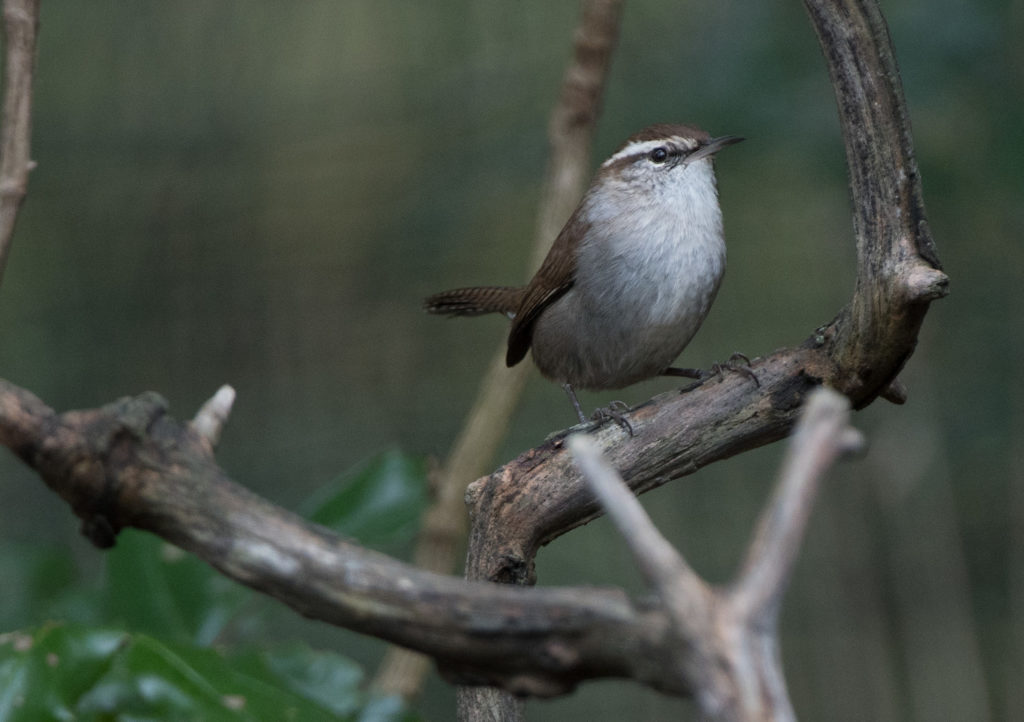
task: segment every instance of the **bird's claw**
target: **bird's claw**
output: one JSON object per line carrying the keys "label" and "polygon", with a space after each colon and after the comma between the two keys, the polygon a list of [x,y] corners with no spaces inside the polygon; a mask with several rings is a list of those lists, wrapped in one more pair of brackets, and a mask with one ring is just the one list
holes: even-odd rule
{"label": "bird's claw", "polygon": [[713,376],[718,376],[720,380],[724,378],[724,371],[730,371],[743,374],[753,381],[756,387],[760,388],[760,382],[756,374],[750,366],[750,359],[745,355],[739,352],[734,352],[725,363],[714,363],[706,378]]}
{"label": "bird's claw", "polygon": [[601,422],[612,420],[632,437],[636,435],[635,434],[632,426],[623,414],[629,410],[628,405],[621,401],[613,401],[607,406],[596,409],[591,416],[591,420]]}

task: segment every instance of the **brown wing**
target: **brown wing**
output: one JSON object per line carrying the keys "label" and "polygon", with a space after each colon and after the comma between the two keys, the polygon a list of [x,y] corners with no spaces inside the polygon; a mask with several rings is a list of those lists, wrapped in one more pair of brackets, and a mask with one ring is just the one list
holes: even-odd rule
{"label": "brown wing", "polygon": [[575,279],[576,259],[580,241],[587,229],[588,224],[580,218],[581,214],[578,207],[556,239],[542,264],[526,289],[510,329],[506,359],[507,366],[512,367],[524,358],[531,344],[533,325],[543,311],[572,287]]}

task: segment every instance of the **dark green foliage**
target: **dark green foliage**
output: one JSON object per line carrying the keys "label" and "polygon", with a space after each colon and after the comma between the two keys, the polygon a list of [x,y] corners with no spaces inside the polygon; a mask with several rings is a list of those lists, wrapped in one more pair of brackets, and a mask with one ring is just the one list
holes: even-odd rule
{"label": "dark green foliage", "polygon": [[375,456],[351,471],[339,476],[316,492],[305,506],[306,517],[330,528],[338,533],[358,540],[362,545],[372,547],[390,546],[409,540],[416,530],[421,512],[427,500],[425,477],[425,465],[422,459],[391,450]]}
{"label": "dark green foliage", "polygon": [[[316,650],[303,643],[267,644],[268,617],[282,612],[272,603],[219,575],[206,564],[151,535],[126,529],[105,557],[106,567],[100,586],[79,580],[74,564],[62,549],[0,547],[0,620],[9,631],[0,638],[0,721],[33,722],[44,720],[297,720],[358,720],[362,722],[396,722],[417,719],[398,699],[373,697],[362,690],[366,678],[360,664],[332,651]],[[393,451],[380,454],[321,490],[308,505],[318,520],[346,534],[384,545],[412,535],[425,498],[423,462]]]}
{"label": "dark green foliage", "polygon": [[395,699],[371,698],[360,690],[362,672],[353,662],[336,654],[315,651],[302,644],[275,650],[232,652],[162,641],[150,635],[114,629],[56,623],[0,636],[0,718],[8,722],[42,722],[48,720],[226,720],[261,722],[336,720],[405,722],[416,719]]}

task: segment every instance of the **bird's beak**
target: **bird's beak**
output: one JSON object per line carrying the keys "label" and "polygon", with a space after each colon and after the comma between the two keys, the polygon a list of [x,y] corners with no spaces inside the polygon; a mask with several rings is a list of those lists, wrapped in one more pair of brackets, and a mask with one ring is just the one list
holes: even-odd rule
{"label": "bird's beak", "polygon": [[695,161],[713,155],[726,146],[734,144],[743,141],[744,137],[734,136],[720,136],[709,140],[705,144],[694,151],[685,159],[687,163]]}

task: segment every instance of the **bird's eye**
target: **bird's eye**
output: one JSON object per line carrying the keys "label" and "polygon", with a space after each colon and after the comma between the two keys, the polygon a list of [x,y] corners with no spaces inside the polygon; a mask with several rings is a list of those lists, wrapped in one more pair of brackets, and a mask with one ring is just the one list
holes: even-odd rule
{"label": "bird's eye", "polygon": [[658,147],[650,152],[649,157],[652,162],[659,164],[666,162],[669,156],[669,153],[667,149],[663,147]]}

